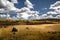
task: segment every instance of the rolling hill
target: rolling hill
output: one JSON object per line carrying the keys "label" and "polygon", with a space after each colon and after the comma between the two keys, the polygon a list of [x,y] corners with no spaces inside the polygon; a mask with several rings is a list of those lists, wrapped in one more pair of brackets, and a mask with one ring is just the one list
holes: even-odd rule
{"label": "rolling hill", "polygon": [[[0,40],[60,40],[60,19],[45,19],[43,20],[0,20]],[[14,27],[14,31],[13,29]],[[42,25],[41,26],[41,24],[42,24]],[[13,30],[13,31],[12,32],[12,30]],[[17,31],[16,32],[16,30],[17,30]]]}

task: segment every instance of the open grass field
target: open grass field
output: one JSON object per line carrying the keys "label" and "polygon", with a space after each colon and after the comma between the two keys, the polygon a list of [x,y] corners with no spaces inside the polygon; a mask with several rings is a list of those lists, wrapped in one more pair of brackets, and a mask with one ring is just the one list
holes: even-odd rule
{"label": "open grass field", "polygon": [[[0,27],[0,40],[60,40],[60,24],[42,24],[40,25],[11,25],[6,27],[3,25],[1,29]],[[13,27],[17,29],[17,30],[14,34],[14,31],[12,31]]]}
{"label": "open grass field", "polygon": [[45,19],[43,20],[0,20],[0,40],[60,40],[60,19]]}

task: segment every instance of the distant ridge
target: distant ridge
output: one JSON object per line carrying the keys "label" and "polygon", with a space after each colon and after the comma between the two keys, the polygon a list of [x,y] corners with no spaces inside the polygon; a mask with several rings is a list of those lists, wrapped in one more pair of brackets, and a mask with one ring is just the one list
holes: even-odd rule
{"label": "distant ridge", "polygon": [[55,24],[60,23],[60,19],[43,19],[39,20],[41,19],[37,20],[15,20],[3,19],[4,20],[0,20],[0,25],[33,25],[46,24]]}

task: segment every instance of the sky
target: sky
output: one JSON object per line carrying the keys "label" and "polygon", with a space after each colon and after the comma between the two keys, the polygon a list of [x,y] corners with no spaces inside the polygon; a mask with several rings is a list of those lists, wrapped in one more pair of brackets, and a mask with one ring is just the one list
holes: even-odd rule
{"label": "sky", "polygon": [[[60,1],[58,0],[30,0],[30,3],[31,1],[34,5],[34,9],[32,10],[37,10],[38,11],[42,14],[48,12],[46,11],[50,11],[49,7],[51,7],[49,6],[57,1]],[[18,8],[21,8],[25,6],[24,3],[25,0],[19,0],[17,1],[20,3],[14,5]]]}
{"label": "sky", "polygon": [[[31,15],[29,18],[34,19],[35,18],[44,19],[46,17],[47,18],[60,18],[60,11],[59,13],[60,9],[60,0],[28,0],[28,2],[25,1],[27,0],[17,0],[18,2],[16,5],[15,3],[13,8],[10,9],[16,9],[25,11],[26,12],[21,12],[19,15],[21,15],[21,13],[24,15],[22,17],[26,19],[29,19],[27,18],[28,16],[27,15],[28,13],[28,12],[32,15],[31,13],[35,13],[33,18]],[[17,14],[15,12],[10,12],[12,13],[11,15],[10,13],[10,17],[16,18],[14,16],[18,15]],[[10,3],[12,7],[14,5]],[[11,0],[9,0],[7,1],[11,2]],[[24,10],[28,10],[27,12]],[[8,8],[6,9],[9,9],[9,5]],[[30,13],[29,11],[30,9]],[[15,13],[14,15],[13,13]],[[27,13],[27,14],[24,14],[26,13]],[[36,14],[36,18],[35,16]],[[26,3],[27,3],[27,4],[26,5]],[[56,5],[58,6],[55,6]],[[37,16],[38,16],[38,17],[37,18]],[[54,16],[55,16],[56,17],[54,17]],[[42,18],[39,18],[40,17]]]}

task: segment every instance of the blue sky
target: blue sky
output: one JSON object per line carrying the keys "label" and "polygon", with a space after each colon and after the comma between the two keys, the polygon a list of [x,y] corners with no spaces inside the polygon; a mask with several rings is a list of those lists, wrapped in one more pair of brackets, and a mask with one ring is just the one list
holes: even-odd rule
{"label": "blue sky", "polygon": [[[60,1],[58,0],[30,0],[30,3],[31,1],[34,5],[34,9],[32,9],[40,12],[40,14],[43,14],[51,10],[48,8],[51,7],[49,6],[57,1]],[[25,0],[19,0],[17,1],[20,3],[14,5],[18,8],[21,8],[25,6],[24,3]]]}
{"label": "blue sky", "polygon": [[[7,6],[6,5],[7,9],[9,9],[9,10],[11,9],[12,11],[13,9],[17,11],[18,8],[20,10],[21,8],[23,8],[22,11],[24,10],[27,10],[26,8],[28,8],[28,10],[30,10],[30,12],[29,11],[26,12],[26,11],[25,11],[25,13],[24,12],[22,13],[23,16],[22,16],[23,18],[29,18],[28,13],[29,12],[31,14],[31,13],[35,13],[34,16],[35,18],[42,17],[44,18],[44,17],[47,17],[50,18],[51,17],[51,18],[60,18],[60,15],[55,16],[55,14],[60,14],[60,0],[28,0],[26,1],[26,0],[18,0],[18,4],[13,4],[13,5],[11,3],[9,4],[8,2]],[[18,16],[15,11],[13,12],[11,11],[11,14],[9,14],[10,15],[10,17],[14,17],[14,16],[17,17]],[[36,15],[37,17],[35,17],[35,14],[37,14],[37,15]],[[55,17],[51,16],[54,15]],[[25,4],[25,1],[27,4]],[[58,5],[58,6],[55,6],[55,5]],[[34,9],[31,9],[31,7]],[[20,15],[21,13],[18,13]],[[30,15],[30,18],[32,15]],[[11,5],[10,7],[9,5]],[[54,8],[53,6],[55,6]],[[50,10],[49,8],[51,8]],[[38,13],[40,14],[38,15]],[[11,0],[8,0],[11,1]],[[29,4],[29,3],[31,3]],[[33,5],[35,5],[33,6]],[[52,5],[54,5],[52,6]],[[30,6],[28,7],[28,6]],[[15,8],[17,8],[15,9]],[[34,10],[32,11],[32,10]],[[55,10],[53,11],[53,10]],[[25,13],[27,13],[25,14]],[[48,15],[48,14],[50,14]],[[29,1],[29,2],[28,2]],[[13,5],[14,5],[14,6]],[[13,7],[12,7],[13,6]],[[24,8],[25,7],[25,8]],[[9,9],[10,8],[10,9]],[[30,9],[31,9],[31,10]],[[59,9],[59,10],[58,9]],[[10,13],[10,12],[9,12]],[[5,14],[5,13],[4,13]],[[38,15],[38,16],[37,15]],[[20,16],[19,17],[20,17]]]}

